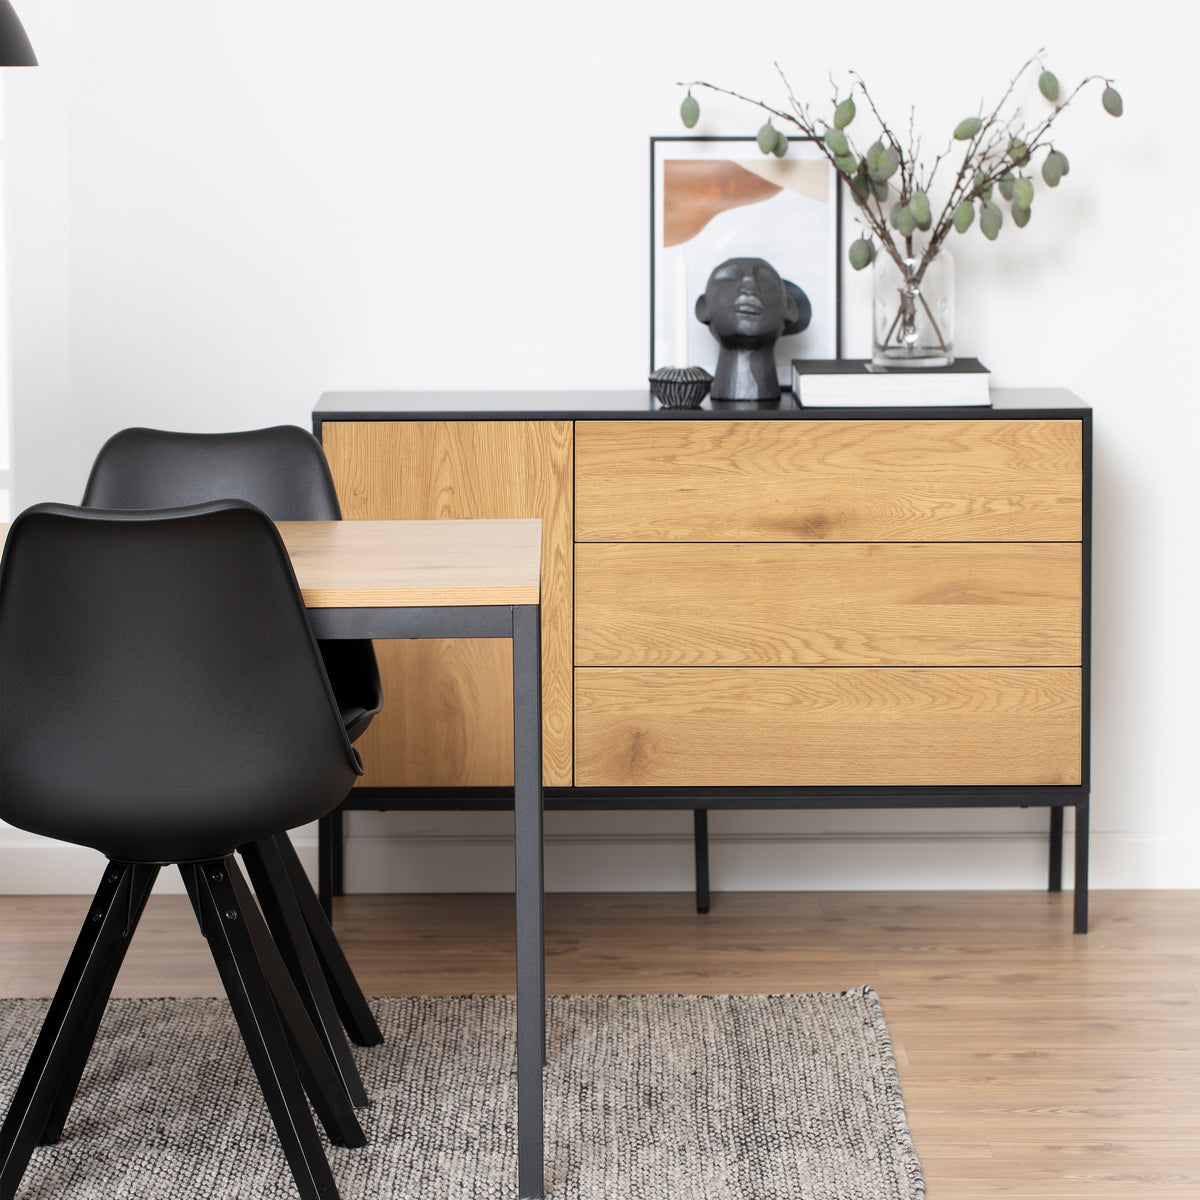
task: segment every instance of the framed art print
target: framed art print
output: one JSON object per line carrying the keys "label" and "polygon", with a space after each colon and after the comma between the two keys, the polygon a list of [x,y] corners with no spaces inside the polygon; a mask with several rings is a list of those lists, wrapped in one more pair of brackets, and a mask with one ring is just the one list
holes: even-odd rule
{"label": "framed art print", "polygon": [[708,328],[695,317],[695,305],[714,269],[730,257],[760,257],[804,291],[812,305],[812,320],[804,331],[778,339],[774,354],[781,386],[790,387],[792,358],[840,358],[840,192],[837,173],[812,138],[790,138],[787,156],[761,155],[754,137],[693,137],[651,138],[651,368],[697,365],[713,372],[719,347]]}

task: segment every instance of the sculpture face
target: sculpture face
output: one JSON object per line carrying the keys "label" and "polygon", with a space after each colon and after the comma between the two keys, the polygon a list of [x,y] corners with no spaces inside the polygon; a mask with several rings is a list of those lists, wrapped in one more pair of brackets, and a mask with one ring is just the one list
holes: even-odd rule
{"label": "sculpture face", "polygon": [[771,344],[782,335],[786,326],[797,317],[796,307],[777,271],[761,258],[733,258],[719,265],[710,275],[703,295],[696,302],[696,316],[709,326],[714,336],[725,346],[749,348]]}
{"label": "sculpture face", "polygon": [[708,325],[721,346],[712,388],[713,400],[779,400],[780,388],[774,357],[774,345],[781,336],[800,332],[808,326],[813,313],[809,299],[796,284],[783,280],[775,269],[763,259],[746,257],[729,259],[713,270],[695,307],[696,318]]}

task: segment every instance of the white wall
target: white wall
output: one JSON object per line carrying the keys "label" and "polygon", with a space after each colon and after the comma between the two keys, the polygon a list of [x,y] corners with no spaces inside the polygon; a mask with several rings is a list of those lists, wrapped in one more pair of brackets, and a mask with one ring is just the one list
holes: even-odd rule
{"label": "white wall", "polygon": [[[818,107],[854,67],[897,123],[914,103],[927,141],[1000,92],[1019,63],[1042,45],[1064,84],[1094,70],[1115,78],[1128,114],[1113,122],[1091,90],[1059,123],[1073,173],[1056,192],[1039,195],[1030,226],[987,245],[976,230],[958,242],[958,349],[982,357],[1001,386],[1069,386],[1096,409],[1093,867],[1095,886],[1200,886],[1200,814],[1191,742],[1196,724],[1195,303],[1190,203],[1199,183],[1192,145],[1191,52],[1166,3],[1043,2],[1034,21],[984,7],[930,0],[901,23],[894,3],[805,6],[779,0],[578,6],[539,0],[422,5],[376,0],[221,0],[199,7],[140,0],[18,0],[42,67],[5,73],[16,503],[79,498],[91,456],[109,432],[133,423],[212,431],[307,419],[318,394],[334,388],[639,387],[646,376],[648,309],[649,136],[679,133],[677,79],[707,78],[768,99],[781,96],[772,62]],[[1039,886],[1043,872],[1042,812],[714,814],[715,887]],[[510,873],[504,817],[363,814],[352,817],[351,878],[359,887],[504,888]],[[550,814],[550,887],[687,887],[691,876],[684,814]],[[5,830],[0,852],[9,890],[63,889],[62,855]],[[868,303],[862,278],[846,284],[847,353],[868,352]],[[755,114],[703,98],[701,132],[753,133]]]}

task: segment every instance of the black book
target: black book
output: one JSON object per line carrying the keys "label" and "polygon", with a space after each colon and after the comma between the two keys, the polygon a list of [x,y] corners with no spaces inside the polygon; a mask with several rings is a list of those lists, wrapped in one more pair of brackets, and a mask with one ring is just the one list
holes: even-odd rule
{"label": "black book", "polygon": [[797,403],[803,407],[934,406],[981,406],[990,404],[989,371],[976,358],[959,358],[949,366],[878,368],[868,360],[854,359],[817,360],[793,360],[793,388]]}

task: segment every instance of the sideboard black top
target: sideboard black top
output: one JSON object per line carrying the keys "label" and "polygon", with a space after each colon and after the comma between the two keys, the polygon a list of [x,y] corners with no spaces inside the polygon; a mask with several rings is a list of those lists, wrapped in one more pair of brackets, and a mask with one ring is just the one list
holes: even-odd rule
{"label": "sideboard black top", "polygon": [[963,407],[897,407],[807,408],[799,406],[789,391],[776,403],[705,400],[698,409],[664,409],[647,390],[599,391],[546,390],[540,391],[352,391],[323,393],[312,414],[315,428],[324,421],[451,420],[710,420],[735,419],[844,420],[1082,418],[1091,412],[1071,391],[1062,388],[993,389],[990,405]]}

